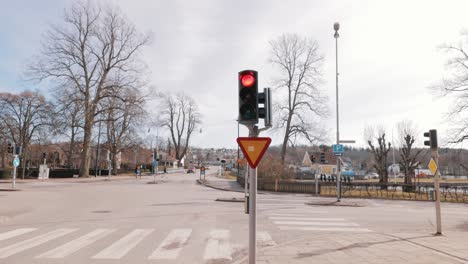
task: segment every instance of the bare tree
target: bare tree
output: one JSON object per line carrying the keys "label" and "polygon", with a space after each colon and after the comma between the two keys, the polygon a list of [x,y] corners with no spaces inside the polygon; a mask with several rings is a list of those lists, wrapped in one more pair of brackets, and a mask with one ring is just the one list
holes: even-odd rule
{"label": "bare tree", "polygon": [[449,57],[446,63],[449,77],[444,78],[438,83],[430,87],[430,89],[435,90],[439,94],[446,97],[451,97],[454,101],[447,113],[447,121],[452,124],[452,127],[448,137],[449,143],[460,143],[468,138],[468,65],[468,31],[464,30],[461,34],[461,39],[457,45],[447,44],[441,46],[441,49],[447,53]]}
{"label": "bare tree", "polygon": [[179,162],[180,166],[180,160],[186,155],[192,134],[201,122],[201,117],[196,104],[192,98],[182,94],[173,95],[170,94],[166,95],[161,95],[162,101],[162,109],[164,109],[161,113],[160,118],[158,122],[160,126],[167,127],[169,131],[175,153],[175,157]]}
{"label": "bare tree", "polygon": [[418,166],[420,164],[419,157],[422,151],[422,149],[415,150],[414,147],[416,130],[411,121],[402,121],[397,124],[400,142],[400,152],[401,164],[403,169],[404,175],[404,184],[412,184],[411,175],[414,175],[414,171]]}
{"label": "bare tree", "polygon": [[73,161],[77,158],[77,154],[79,154],[80,144],[82,139],[84,123],[84,112],[80,104],[80,100],[74,99],[74,94],[62,94],[57,97],[57,116],[55,124],[55,134],[63,137],[67,140],[66,144],[58,144],[64,153],[69,167],[73,167]]}
{"label": "bare tree", "polygon": [[36,62],[31,67],[29,74],[39,80],[50,79],[56,82],[59,90],[70,89],[78,95],[72,99],[79,101],[84,113],[84,131],[80,168],[80,177],[87,177],[89,173],[90,158],[90,147],[92,135],[92,129],[96,121],[96,116],[108,110],[102,108],[100,102],[110,97],[119,98],[118,87],[140,85],[138,81],[142,72],[145,68],[138,55],[142,47],[149,42],[149,37],[138,33],[134,25],[127,21],[123,14],[115,8],[107,6],[101,8],[88,2],[75,2],[71,8],[65,12],[64,26],[53,26],[48,33],[40,55]]}
{"label": "bare tree", "polygon": [[44,96],[40,95],[38,91],[33,92],[29,91],[24,91],[19,94],[5,93],[0,93],[0,126],[5,129],[9,138],[18,146],[22,147],[22,152],[21,159],[23,166],[22,176],[24,179],[26,166],[25,162],[30,155],[29,150],[30,143],[37,134],[41,128],[52,124],[54,110],[52,105],[46,100]]}
{"label": "bare tree", "polygon": [[284,164],[288,144],[293,144],[297,138],[304,138],[311,143],[315,143],[323,139],[325,134],[323,127],[316,122],[317,118],[325,117],[327,110],[326,102],[327,98],[319,88],[322,76],[321,70],[323,58],[318,52],[318,45],[314,40],[303,38],[295,34],[284,34],[277,39],[270,42],[271,48],[271,56],[269,60],[272,64],[278,67],[280,77],[276,80],[277,92],[277,98],[284,97],[275,107],[277,109],[278,117],[277,128],[284,129],[284,134],[281,152],[281,162]]}
{"label": "bare tree", "polygon": [[117,161],[118,155],[123,149],[133,145],[136,143],[136,133],[135,128],[137,128],[139,123],[141,123],[145,112],[143,108],[144,107],[145,97],[140,95],[135,91],[130,91],[124,96],[124,100],[117,100],[113,98],[109,98],[107,109],[109,109],[106,114],[106,121],[107,147],[111,155],[111,160],[112,174],[117,175]]}
{"label": "bare tree", "polygon": [[[391,148],[391,143],[389,142],[387,143],[385,138],[386,134],[383,128],[379,128],[376,135],[371,128],[367,128],[365,133],[367,138],[367,142],[370,148],[370,152],[373,154],[374,162],[373,166],[376,170],[379,175],[379,182],[384,184],[388,183],[388,174],[387,167],[388,161],[387,163],[388,154]],[[375,138],[377,141],[377,147],[374,142]],[[386,186],[382,187],[386,189]]]}

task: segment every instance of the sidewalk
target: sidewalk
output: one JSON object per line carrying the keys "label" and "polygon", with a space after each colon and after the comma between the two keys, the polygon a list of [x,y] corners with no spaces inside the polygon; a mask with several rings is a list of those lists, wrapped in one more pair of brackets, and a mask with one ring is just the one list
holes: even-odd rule
{"label": "sidewalk", "polygon": [[[36,178],[30,179],[26,179],[22,180],[21,178],[15,180],[17,185],[34,183],[41,182],[64,183],[88,183],[106,181],[124,180],[135,179],[135,174],[126,174],[124,175],[113,175],[109,177],[107,176],[100,176],[96,177],[92,176],[85,178],[51,178],[43,180],[35,179]],[[0,186],[7,185],[11,185],[13,179],[5,179],[7,180],[2,179],[0,182]]]}
{"label": "sidewalk", "polygon": [[[371,232],[369,233],[340,233],[315,234],[311,238],[292,241],[270,247],[259,248],[257,255],[258,263],[281,264],[288,263],[307,264],[311,263],[332,264],[359,264],[390,264],[417,263],[424,264],[435,263],[439,264],[446,263],[457,263],[468,264],[468,232],[448,233],[441,236],[434,236],[430,234],[413,234],[405,233],[383,234]],[[235,263],[247,263],[247,258]]]}
{"label": "sidewalk", "polygon": [[217,189],[226,191],[239,192],[244,192],[244,188],[235,180],[225,179],[227,178],[218,177],[218,175],[217,171],[212,171],[208,172],[207,170],[207,173],[204,178],[203,174],[201,177],[201,180],[197,179],[197,182],[206,186]]}

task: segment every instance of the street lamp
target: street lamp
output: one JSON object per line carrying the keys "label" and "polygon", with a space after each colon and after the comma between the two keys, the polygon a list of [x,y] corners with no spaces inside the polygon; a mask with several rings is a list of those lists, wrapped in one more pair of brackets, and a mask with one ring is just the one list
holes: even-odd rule
{"label": "street lamp", "polygon": [[[341,25],[337,22],[335,22],[333,26],[335,32],[334,35],[336,47],[336,127],[337,125],[336,134],[336,144],[338,145],[340,144],[339,137],[339,106],[338,85],[338,74],[339,76],[338,69],[338,41],[339,35],[338,31]],[[341,166],[340,157],[338,157],[337,160],[337,201],[339,202],[341,198]]]}

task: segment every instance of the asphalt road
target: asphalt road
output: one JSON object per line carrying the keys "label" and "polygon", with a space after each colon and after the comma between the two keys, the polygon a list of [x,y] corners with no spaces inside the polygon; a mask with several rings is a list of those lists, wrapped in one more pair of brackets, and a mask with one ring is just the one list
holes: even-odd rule
{"label": "asphalt road", "polygon": [[[244,194],[217,190],[196,184],[197,174],[175,174],[157,177],[156,184],[151,184],[152,177],[81,183],[55,181],[19,183],[20,192],[0,192],[0,263],[155,263],[244,263],[248,250],[248,215],[243,213],[244,203],[216,202],[216,198],[241,198]],[[391,237],[400,234],[418,234],[422,237],[428,236],[436,230],[433,203],[377,200],[356,200],[362,207],[344,206],[313,206],[304,204],[318,199],[307,195],[281,194],[260,194],[258,210],[258,263],[310,263],[311,259],[318,258],[314,263],[378,263],[373,261],[365,262],[365,254],[373,254],[372,247],[367,246],[360,251],[349,249],[348,254],[327,258],[323,250],[336,248],[333,243],[347,244],[352,239],[375,241],[377,235]],[[443,204],[443,232],[465,236],[468,244],[468,206],[460,204]],[[427,249],[416,250],[413,256],[433,254],[447,263],[463,263],[463,258]],[[355,253],[359,253],[361,258],[348,259]],[[385,261],[375,251],[373,257]],[[309,251],[320,247],[321,252]],[[1,189],[7,184],[0,184]]]}

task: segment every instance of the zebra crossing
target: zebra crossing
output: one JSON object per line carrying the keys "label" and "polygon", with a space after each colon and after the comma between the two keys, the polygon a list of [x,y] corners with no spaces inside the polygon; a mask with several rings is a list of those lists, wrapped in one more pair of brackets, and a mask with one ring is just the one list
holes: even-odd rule
{"label": "zebra crossing", "polygon": [[[268,220],[270,220],[279,230],[284,231],[311,231],[334,232],[372,232],[369,229],[360,227],[360,225],[356,223],[349,221],[344,218],[334,218],[315,216],[318,213],[310,212],[309,210],[308,214],[300,213],[291,213],[290,210],[280,210],[280,212],[271,213],[267,215]],[[312,213],[314,216],[310,217]]]}
{"label": "zebra crossing", "polygon": [[[176,260],[180,258],[186,248],[191,244],[201,248],[197,250],[204,261],[220,260],[231,261],[239,244],[235,244],[231,230],[227,229],[212,229],[207,231],[197,232],[189,228],[178,228],[167,231],[152,229],[143,229],[125,230],[124,234],[117,229],[98,228],[93,230],[73,228],[58,228],[54,230],[43,230],[39,228],[19,228],[17,229],[0,232],[0,260],[18,256],[24,253],[32,252],[35,259],[58,259],[71,258],[81,250],[88,252],[96,251],[86,255],[86,258],[98,260],[117,260],[122,259],[140,246],[142,247],[150,241],[155,241],[159,244],[152,249],[150,255],[143,257],[149,260]],[[257,231],[257,246],[262,247],[268,247],[278,245],[267,231]],[[97,248],[92,245],[107,239],[112,236],[112,241],[105,245],[101,243]],[[241,242],[241,247],[247,248],[247,238]],[[58,245],[55,241],[59,239],[64,242]],[[45,251],[36,253],[37,248]]]}
{"label": "zebra crossing", "polygon": [[266,218],[271,222],[281,231],[306,231],[329,232],[373,232],[367,228],[363,228],[357,223],[355,223],[344,218],[332,218],[325,216],[330,213],[322,207],[312,207],[305,204],[306,197],[289,197],[281,198],[265,196],[266,197],[260,197],[258,207],[262,214],[266,215]]}

